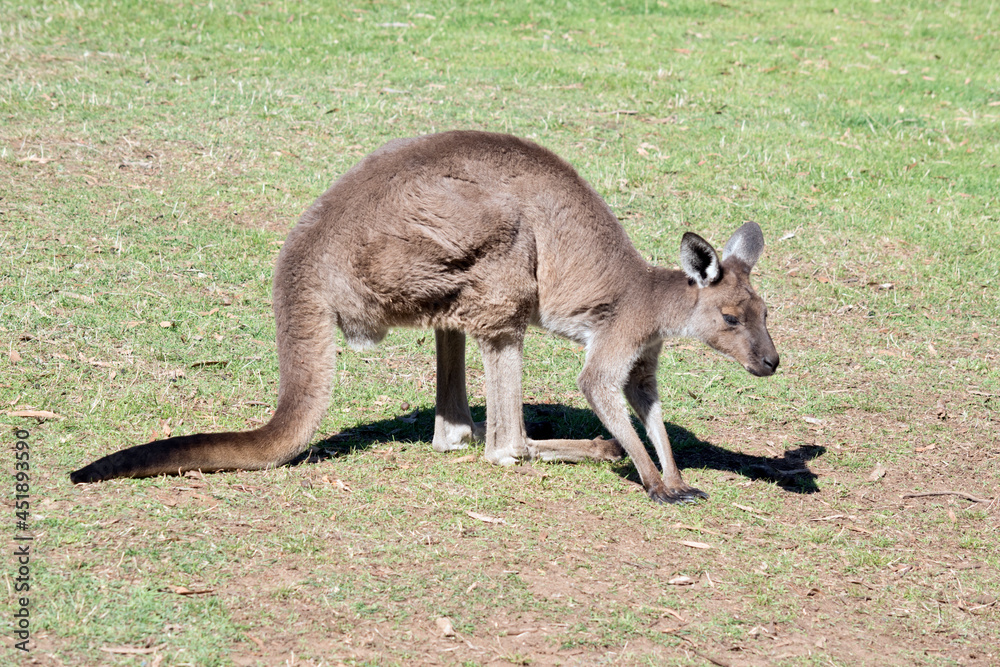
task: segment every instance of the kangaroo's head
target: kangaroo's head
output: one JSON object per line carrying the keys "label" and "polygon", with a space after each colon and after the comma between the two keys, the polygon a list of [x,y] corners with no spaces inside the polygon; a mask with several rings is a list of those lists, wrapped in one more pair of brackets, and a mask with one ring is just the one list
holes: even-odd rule
{"label": "kangaroo's head", "polygon": [[712,245],[696,234],[689,232],[684,234],[681,243],[681,266],[690,283],[698,288],[698,298],[686,330],[694,337],[741,363],[751,375],[768,376],[775,372],[779,364],[779,357],[766,327],[767,307],[750,285],[749,275],[764,249],[764,239],[760,227],[754,222],[747,222],[738,229],[726,243],[720,259]]}

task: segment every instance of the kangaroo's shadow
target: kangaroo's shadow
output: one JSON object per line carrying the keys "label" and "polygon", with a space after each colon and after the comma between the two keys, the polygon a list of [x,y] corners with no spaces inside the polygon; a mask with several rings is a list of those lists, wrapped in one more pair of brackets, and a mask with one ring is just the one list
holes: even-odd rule
{"label": "kangaroo's shadow", "polygon": [[[700,439],[687,429],[667,422],[666,426],[677,465],[681,468],[704,468],[735,473],[751,479],[771,481],[785,490],[796,493],[818,493],[817,475],[808,468],[807,462],[824,454],[826,450],[820,446],[803,446],[784,452],[782,456],[768,457],[739,453]],[[370,448],[376,445],[390,442],[405,443],[428,442],[433,431],[434,409],[416,409],[406,415],[356,425],[318,442],[306,453],[292,461],[291,465],[314,463]],[[524,411],[529,437],[536,439],[609,437],[597,417],[589,410],[554,404],[525,404]],[[619,475],[639,484],[639,476],[631,462],[626,458],[614,465]],[[473,418],[477,421],[485,420],[485,409],[472,407]],[[658,461],[655,451],[648,446],[651,459]],[[641,426],[636,424],[638,433],[645,435]]]}

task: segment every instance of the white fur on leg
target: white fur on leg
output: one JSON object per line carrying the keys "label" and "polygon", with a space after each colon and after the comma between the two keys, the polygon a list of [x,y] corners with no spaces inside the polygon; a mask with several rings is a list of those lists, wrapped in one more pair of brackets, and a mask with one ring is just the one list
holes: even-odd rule
{"label": "white fur on leg", "polygon": [[467,423],[449,423],[443,416],[438,415],[435,420],[435,427],[432,445],[434,450],[438,452],[445,452],[465,449],[476,440],[474,429]]}
{"label": "white fur on leg", "polygon": [[518,452],[512,444],[506,447],[490,449],[488,447],[484,455],[484,459],[493,464],[503,466],[511,466],[516,464],[520,459]]}

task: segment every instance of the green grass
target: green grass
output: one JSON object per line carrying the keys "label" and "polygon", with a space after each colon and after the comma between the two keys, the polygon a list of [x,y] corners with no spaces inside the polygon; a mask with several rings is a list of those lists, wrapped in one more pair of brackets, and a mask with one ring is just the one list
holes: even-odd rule
{"label": "green grass", "polygon": [[[32,657],[64,664],[298,664],[552,663],[689,664],[700,655],[731,664],[990,664],[999,658],[997,505],[944,496],[904,499],[905,494],[946,490],[999,497],[998,440],[1000,281],[1000,66],[994,5],[964,2],[660,2],[356,3],[0,2],[0,423],[30,430],[32,466]],[[643,256],[671,266],[683,231],[694,230],[720,245],[747,218],[760,222],[769,244],[753,280],[770,307],[771,331],[783,359],[779,374],[762,381],[688,340],[665,346],[659,378],[666,420],[687,480],[712,494],[708,504],[655,507],[636,486],[631,463],[535,466],[518,472],[432,451],[434,344],[428,332],[394,331],[378,351],[341,353],[330,409],[316,439],[321,461],[272,471],[69,486],[67,472],[100,455],[165,434],[254,427],[268,418],[278,389],[269,281],[281,239],[307,205],[352,164],[388,139],[455,128],[505,131],[533,138],[567,158],[613,206]],[[529,420],[552,422],[555,433],[583,437],[604,432],[574,384],[584,357],[579,346],[536,332],[527,338],[524,388]],[[482,369],[474,343],[469,343],[469,389],[477,419],[483,418]],[[45,420],[10,416],[17,410],[50,410],[60,418]],[[450,617],[457,636],[443,638],[434,621]],[[505,519],[505,525],[480,522],[469,511]],[[689,587],[667,583],[678,574],[695,580]],[[154,653],[108,653],[126,646]]]}

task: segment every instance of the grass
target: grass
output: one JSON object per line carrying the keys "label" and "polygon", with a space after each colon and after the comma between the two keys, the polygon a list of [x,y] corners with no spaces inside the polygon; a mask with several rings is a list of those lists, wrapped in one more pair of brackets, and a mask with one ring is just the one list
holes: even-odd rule
{"label": "grass", "polygon": [[[1000,86],[995,8],[988,3],[769,2],[475,3],[266,3],[0,2],[0,423],[30,431],[32,462],[32,659],[41,664],[594,664],[691,664],[706,657],[729,665],[990,664],[997,661],[998,505],[948,496],[903,498],[907,494],[945,490],[998,498],[998,401]],[[311,462],[266,472],[69,485],[67,472],[109,451],[171,433],[251,427],[269,418],[278,387],[269,291],[273,261],[284,234],[304,208],[355,161],[390,138],[460,127],[505,131],[533,138],[569,159],[612,205],[643,255],[673,265],[681,234],[690,228],[720,245],[746,218],[761,222],[769,245],[753,280],[769,306],[782,368],[763,381],[687,340],[668,343],[661,358],[660,385],[668,427],[687,480],[713,496],[697,507],[655,507],[637,487],[630,462],[498,469],[462,454],[437,456],[426,441],[433,426],[433,339],[425,332],[394,331],[377,352],[341,352],[333,398]],[[529,418],[579,438],[604,432],[575,387],[583,351],[537,331],[528,336],[524,385]],[[475,415],[483,418],[482,366],[470,342],[469,387]],[[45,421],[11,414],[44,409],[60,416]],[[444,637],[434,621],[450,617],[456,634]],[[505,519],[487,524],[467,512]],[[24,658],[10,648],[0,662]]]}

